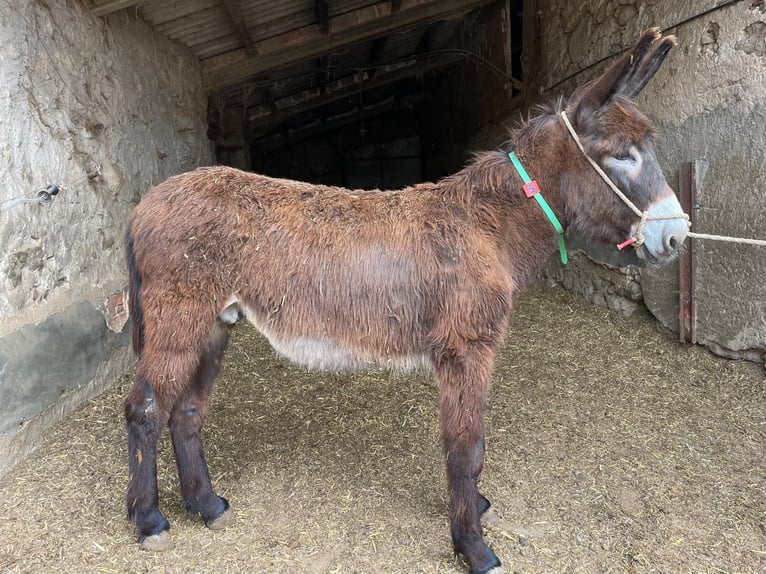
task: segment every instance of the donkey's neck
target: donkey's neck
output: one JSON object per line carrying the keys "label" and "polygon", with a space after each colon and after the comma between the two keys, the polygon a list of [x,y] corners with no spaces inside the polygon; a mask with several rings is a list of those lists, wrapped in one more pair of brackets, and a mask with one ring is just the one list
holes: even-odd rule
{"label": "donkey's neck", "polygon": [[446,194],[465,204],[474,222],[496,237],[498,245],[507,265],[523,284],[535,278],[550,256],[558,251],[557,232],[537,202],[525,195],[522,180],[509,158],[509,151],[515,151],[531,179],[536,180],[543,196],[565,229],[568,221],[562,190],[567,184],[564,133],[555,115],[547,114],[526,123],[513,134],[507,149],[481,153],[464,169],[444,181]]}

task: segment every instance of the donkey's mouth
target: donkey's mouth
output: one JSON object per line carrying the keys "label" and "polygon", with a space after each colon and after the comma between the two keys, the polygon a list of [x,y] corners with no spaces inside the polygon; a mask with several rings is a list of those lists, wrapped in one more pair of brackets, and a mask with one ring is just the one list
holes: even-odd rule
{"label": "donkey's mouth", "polygon": [[644,244],[637,248],[636,252],[639,258],[651,264],[658,264],[661,260],[653,254]]}
{"label": "donkey's mouth", "polygon": [[661,253],[654,253],[644,244],[636,249],[636,253],[639,258],[640,259],[652,265],[664,265],[674,260],[677,256],[679,252],[678,250],[665,251]]}

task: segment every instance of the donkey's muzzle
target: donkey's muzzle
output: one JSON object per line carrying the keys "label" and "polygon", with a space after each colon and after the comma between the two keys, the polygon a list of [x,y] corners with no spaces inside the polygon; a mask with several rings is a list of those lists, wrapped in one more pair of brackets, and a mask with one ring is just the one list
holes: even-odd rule
{"label": "donkey's muzzle", "polygon": [[[648,210],[649,219],[643,229],[644,242],[637,252],[639,256],[653,263],[669,260],[676,256],[681,246],[687,237],[689,229],[688,219],[683,212],[675,195],[671,192],[663,198],[653,203]],[[661,217],[665,219],[650,219],[653,217]]]}

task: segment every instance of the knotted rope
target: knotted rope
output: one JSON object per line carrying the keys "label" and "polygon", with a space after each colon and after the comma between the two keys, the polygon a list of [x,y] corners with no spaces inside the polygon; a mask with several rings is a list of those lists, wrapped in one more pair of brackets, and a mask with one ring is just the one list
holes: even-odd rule
{"label": "knotted rope", "polygon": [[[560,116],[568,131],[584,156],[591,165],[615,194],[640,218],[635,234],[635,240],[631,239],[619,245],[620,249],[628,245],[633,244],[637,247],[644,243],[643,231],[647,222],[654,220],[685,219],[690,228],[689,215],[685,213],[666,215],[651,215],[646,211],[641,211],[614,183],[598,164],[586,152],[583,145],[564,111],[560,111]],[[733,242],[743,244],[766,246],[766,240],[751,239],[699,233],[689,231],[687,235],[694,238]]]}

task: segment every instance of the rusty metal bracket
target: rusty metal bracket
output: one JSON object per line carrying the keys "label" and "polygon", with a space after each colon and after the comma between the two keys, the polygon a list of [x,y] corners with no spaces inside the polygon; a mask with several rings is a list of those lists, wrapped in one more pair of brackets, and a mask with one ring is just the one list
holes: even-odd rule
{"label": "rusty metal bracket", "polygon": [[[679,337],[681,342],[689,342],[696,345],[697,339],[697,272],[699,257],[699,251],[694,238],[689,236],[685,249],[681,251],[679,263]],[[682,163],[679,180],[679,199],[683,211],[689,215],[692,229],[696,229],[698,212],[701,204],[701,182],[707,170],[708,163],[705,159]]]}

